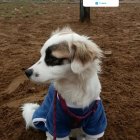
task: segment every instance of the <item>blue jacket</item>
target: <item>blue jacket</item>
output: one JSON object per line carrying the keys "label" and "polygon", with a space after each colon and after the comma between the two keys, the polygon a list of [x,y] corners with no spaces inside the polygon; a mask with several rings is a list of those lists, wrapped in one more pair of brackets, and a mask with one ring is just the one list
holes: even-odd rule
{"label": "blue jacket", "polygon": [[[72,128],[78,127],[78,128],[82,127],[83,130],[86,134],[91,135],[97,135],[105,131],[106,125],[107,127],[107,122],[106,117],[102,103],[102,101],[100,100],[98,100],[98,105],[95,112],[91,114],[91,115],[80,122],[81,123],[76,124],[75,120],[66,113],[63,110],[59,99],[57,97],[56,110],[56,135],[58,138],[62,138],[67,136],[69,135]],[[34,112],[32,120],[34,124],[36,127],[37,128],[45,132],[49,132],[53,137],[53,103],[55,90],[53,85],[52,85],[49,87],[48,94],[40,107]],[[81,108],[74,108],[68,107],[69,110],[73,113],[79,116],[79,115],[82,116],[88,112],[95,106],[95,102],[94,102],[88,107],[83,109]]]}

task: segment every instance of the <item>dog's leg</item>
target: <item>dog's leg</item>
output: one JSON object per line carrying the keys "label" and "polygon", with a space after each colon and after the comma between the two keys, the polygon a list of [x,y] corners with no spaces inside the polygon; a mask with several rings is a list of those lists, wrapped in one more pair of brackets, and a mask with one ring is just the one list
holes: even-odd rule
{"label": "dog's leg", "polygon": [[[69,140],[69,137],[64,137],[66,138],[56,138],[56,140]],[[51,137],[47,137],[47,140],[53,140],[53,138]]]}
{"label": "dog's leg", "polygon": [[86,136],[85,140],[99,140],[96,138],[94,138]]}
{"label": "dog's leg", "polygon": [[79,136],[78,135],[77,140],[85,140],[85,137],[83,136]]}
{"label": "dog's leg", "polygon": [[93,138],[86,137],[86,139],[84,140],[97,140],[99,139]]}
{"label": "dog's leg", "polygon": [[86,136],[86,137],[82,135],[80,136],[79,137],[78,135],[77,140],[99,140],[96,138],[94,138]]}
{"label": "dog's leg", "polygon": [[[53,140],[53,136],[49,133],[46,133],[47,137],[47,139],[45,140]],[[63,138],[56,138],[56,140],[69,140],[69,136],[67,136]]]}
{"label": "dog's leg", "polygon": [[[66,139],[66,137],[64,138],[56,138],[56,140],[69,140],[68,136]],[[53,138],[47,137],[47,140],[53,140]]]}
{"label": "dog's leg", "polygon": [[97,139],[103,137],[104,133],[103,131],[102,133],[95,135],[90,135],[86,134],[86,140],[99,140]]}
{"label": "dog's leg", "polygon": [[47,139],[45,140],[53,140],[53,138],[47,137]]}
{"label": "dog's leg", "polygon": [[26,129],[30,127],[36,128],[35,127],[33,124],[32,120],[33,114],[35,111],[39,106],[38,104],[29,103],[25,103],[27,104],[24,104],[21,108],[23,112],[22,111],[22,115],[25,121],[26,125]]}

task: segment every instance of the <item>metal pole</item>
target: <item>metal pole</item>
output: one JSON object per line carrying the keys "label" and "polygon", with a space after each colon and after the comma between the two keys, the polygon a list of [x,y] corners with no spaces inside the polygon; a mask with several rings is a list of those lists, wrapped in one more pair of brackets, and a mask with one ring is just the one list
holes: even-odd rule
{"label": "metal pole", "polygon": [[86,21],[89,22],[90,20],[90,7],[84,7],[83,4],[83,0],[80,0],[80,21],[82,22]]}

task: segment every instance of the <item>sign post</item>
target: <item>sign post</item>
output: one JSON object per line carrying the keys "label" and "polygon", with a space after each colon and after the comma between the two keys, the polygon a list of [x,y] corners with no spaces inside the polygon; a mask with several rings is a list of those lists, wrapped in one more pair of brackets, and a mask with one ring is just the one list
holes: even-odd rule
{"label": "sign post", "polygon": [[90,7],[84,7],[83,4],[83,0],[80,0],[80,21],[82,22],[86,21],[89,22],[90,20]]}
{"label": "sign post", "polygon": [[80,0],[80,21],[82,22],[86,21],[89,22],[90,20],[90,7],[118,7],[119,5],[119,0]]}

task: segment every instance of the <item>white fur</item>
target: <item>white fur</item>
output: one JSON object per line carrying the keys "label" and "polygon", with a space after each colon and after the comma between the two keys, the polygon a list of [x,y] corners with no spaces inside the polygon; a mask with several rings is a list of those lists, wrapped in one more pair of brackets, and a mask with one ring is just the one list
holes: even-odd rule
{"label": "white fur", "polygon": [[76,108],[83,108],[87,106],[92,102],[98,98],[101,91],[101,86],[98,78],[97,73],[93,73],[93,72],[89,70],[90,71],[86,71],[86,75],[85,73],[80,75],[72,75],[74,74],[69,75],[66,77],[62,79],[58,80],[54,82],[55,87],[59,93],[61,93],[62,96],[65,100],[67,104],[67,105],[71,106],[70,105]]}
{"label": "white fur", "polygon": [[25,121],[26,125],[26,129],[28,129],[30,127],[36,128],[35,127],[33,124],[32,120],[33,114],[35,111],[39,106],[38,104],[28,103],[27,103],[25,104],[21,107],[23,112],[22,111],[22,115]]}
{"label": "white fur", "polygon": [[70,33],[60,35],[59,33],[54,34],[53,36],[46,41],[40,52],[41,52],[42,56],[43,55],[46,49],[50,46],[54,44],[58,44],[62,42],[66,42],[65,41],[69,44],[72,44],[72,42],[76,42],[78,41],[86,43],[88,46],[92,46],[92,49],[96,51],[94,52],[97,52],[99,56],[100,56],[102,52],[96,44],[89,39],[89,37],[85,36],[81,36],[78,34],[74,32],[70,32]]}
{"label": "white fur", "polygon": [[[69,28],[64,28],[64,29],[53,32],[51,37],[47,40],[41,50],[41,57],[39,61],[29,68],[34,70],[33,71],[33,75],[29,78],[33,81],[41,83],[45,83],[49,81],[53,81],[56,89],[62,96],[65,100],[68,106],[71,106],[77,108],[83,108],[87,107],[90,103],[97,99],[100,99],[101,85],[98,76],[99,71],[100,73],[100,57],[102,57],[102,52],[99,47],[86,36],[82,36],[74,32]],[[83,66],[82,64],[76,65],[76,63],[74,63],[72,67],[71,64],[70,64],[51,66],[47,66],[45,62],[44,61],[45,56],[45,52],[47,48],[54,44],[58,44],[62,42],[67,42],[69,45],[70,52],[71,52],[70,45],[77,41],[83,43],[96,53],[96,59],[85,66],[82,71],[79,70],[81,70]],[[22,107],[23,111],[23,119],[24,117],[26,124],[27,129],[29,126],[34,127],[33,123],[32,122],[32,116],[34,112],[39,106],[40,105],[34,104],[26,104]],[[87,135],[86,140],[96,140],[96,138]],[[47,140],[52,140],[52,138],[49,133],[46,135],[48,136]],[[68,136],[67,138],[58,139],[57,137],[57,140],[69,140]],[[37,78],[35,75],[37,72],[39,75]]]}
{"label": "white fur", "polygon": [[[49,133],[46,133],[47,139],[48,140],[53,140],[53,136]],[[67,137],[61,138],[56,138],[56,140],[69,140],[69,139],[68,135]]]}

